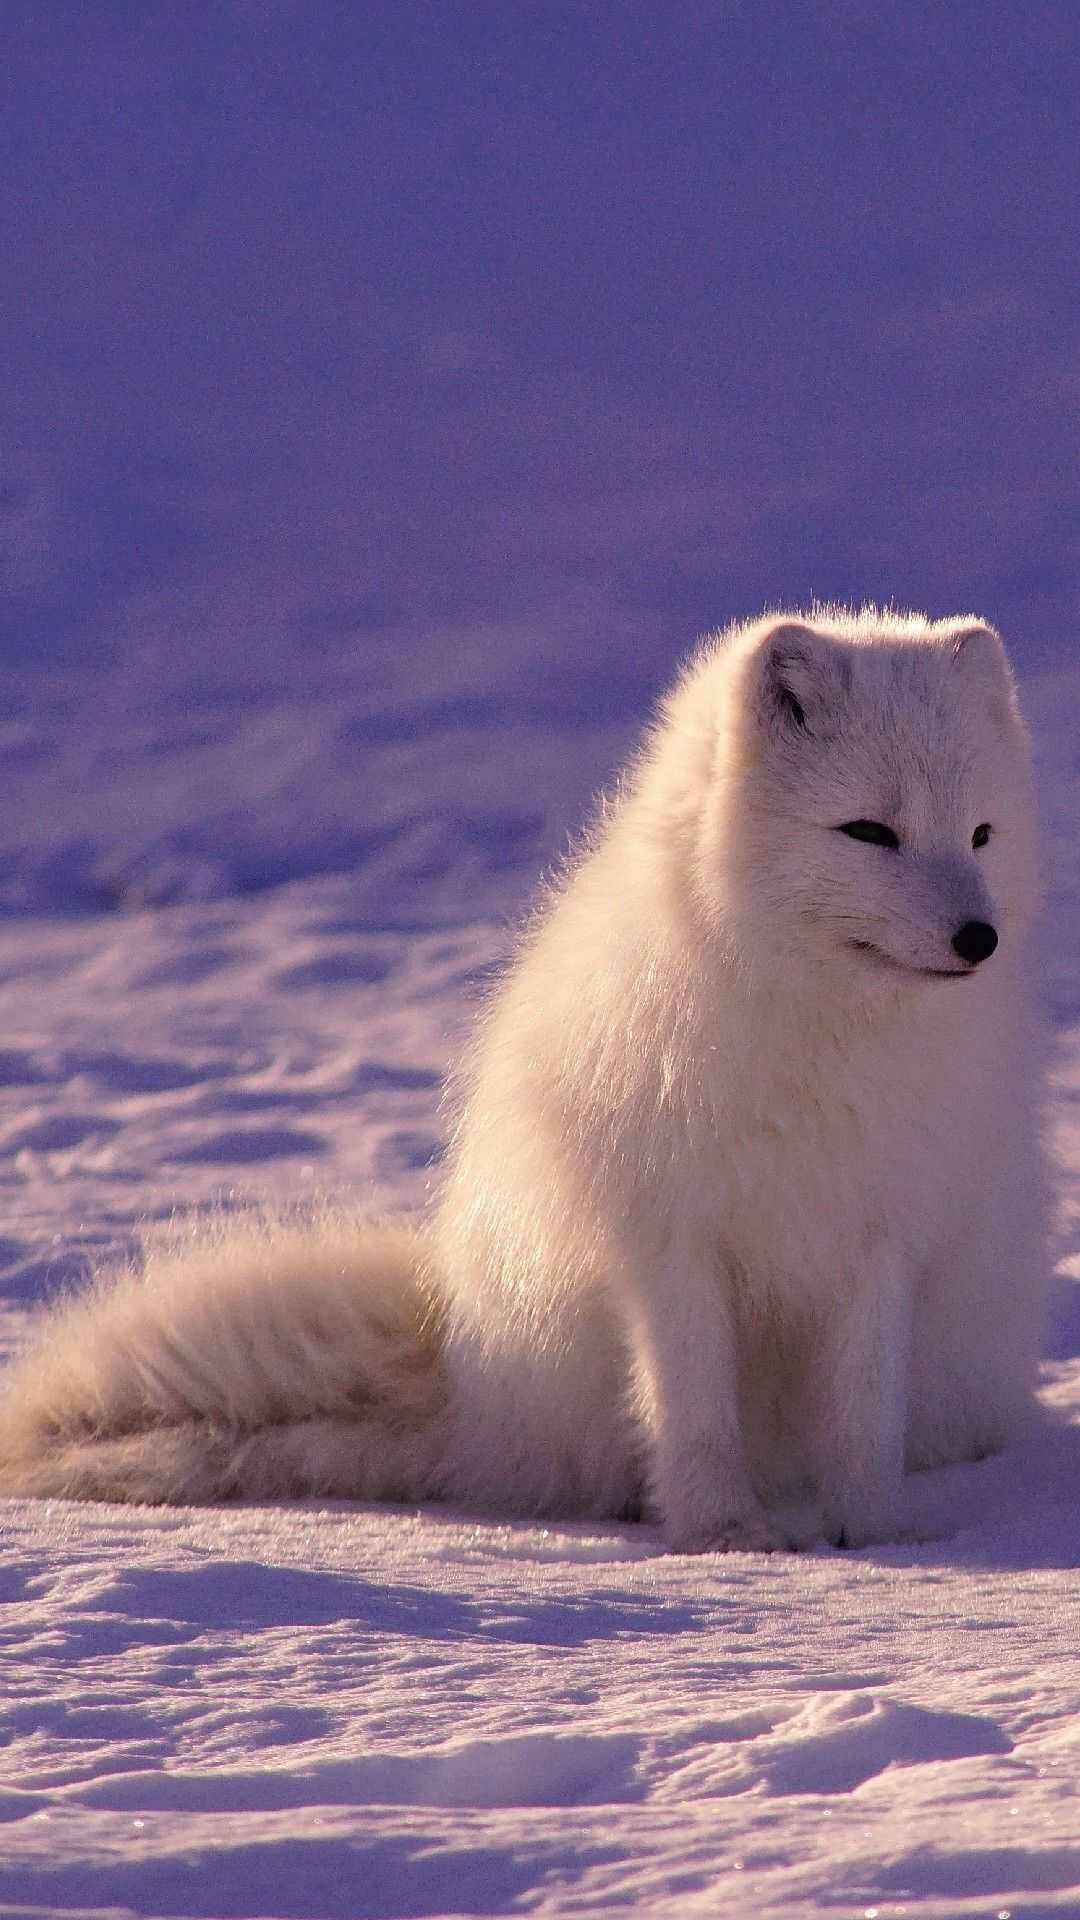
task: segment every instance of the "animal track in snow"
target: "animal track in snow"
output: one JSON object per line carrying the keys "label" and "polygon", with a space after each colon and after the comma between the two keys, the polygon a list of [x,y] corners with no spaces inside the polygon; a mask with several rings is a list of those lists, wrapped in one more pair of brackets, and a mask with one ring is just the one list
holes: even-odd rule
{"label": "animal track in snow", "polygon": [[320,1156],[328,1150],[324,1136],[311,1131],[281,1127],[224,1130],[201,1138],[189,1146],[175,1149],[164,1157],[175,1164],[250,1164],[297,1155]]}
{"label": "animal track in snow", "polygon": [[96,1138],[101,1139],[114,1135],[120,1130],[120,1122],[99,1114],[61,1112],[40,1117],[10,1132],[0,1144],[0,1156],[6,1157],[28,1149],[37,1152],[68,1151]]}
{"label": "animal track in snow", "polygon": [[235,1812],[264,1811],[311,1805],[388,1805],[475,1808],[550,1807],[615,1803],[642,1799],[644,1793],[635,1773],[640,1744],[637,1736],[626,1734],[586,1735],[544,1732],[467,1740],[424,1751],[373,1753],[326,1761],[311,1770],[225,1770],[202,1774],[186,1771],[113,1775],[83,1789],[78,1796],[83,1803],[114,1809]]}
{"label": "animal track in snow", "polygon": [[1011,1742],[993,1721],[981,1716],[930,1710],[892,1699],[845,1693],[812,1699],[779,1730],[763,1739],[752,1760],[754,1773],[772,1794],[847,1793],[891,1766],[909,1766],[1011,1751]]}
{"label": "animal track in snow", "polygon": [[273,976],[274,986],[304,991],[312,987],[372,985],[382,982],[398,969],[400,963],[388,954],[371,951],[343,949],[330,949],[322,954],[283,970]]}

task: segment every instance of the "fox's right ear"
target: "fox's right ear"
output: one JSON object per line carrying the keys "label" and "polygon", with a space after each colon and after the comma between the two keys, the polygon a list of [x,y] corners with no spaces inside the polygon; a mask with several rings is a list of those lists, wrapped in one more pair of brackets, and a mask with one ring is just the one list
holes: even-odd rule
{"label": "fox's right ear", "polygon": [[851,670],[844,652],[832,639],[797,621],[782,619],[759,634],[755,651],[757,704],[762,717],[772,729],[786,736],[815,735],[831,730],[828,724],[849,684]]}

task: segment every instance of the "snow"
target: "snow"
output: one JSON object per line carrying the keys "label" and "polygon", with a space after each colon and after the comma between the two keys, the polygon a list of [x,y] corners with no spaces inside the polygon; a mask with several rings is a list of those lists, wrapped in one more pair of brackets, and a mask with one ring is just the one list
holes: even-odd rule
{"label": "snow", "polygon": [[[915,1542],[854,1554],[674,1558],[650,1529],[498,1524],[464,1514],[339,1506],[168,1513],[11,1501],[0,1520],[3,1658],[0,1910],[15,1913],[283,1916],[539,1912],[994,1914],[1080,1914],[1080,1824],[1075,1787],[1080,1663],[1076,1570],[1080,1560],[1080,1029],[1058,1019],[1048,1115],[1060,1159],[1059,1293],[1043,1391],[1054,1420],[1000,1458],[913,1479]],[[341,874],[299,872],[285,884],[163,904],[54,901],[51,913],[11,915],[0,930],[0,1180],[5,1201],[0,1335],[13,1348],[34,1302],[182,1209],[329,1192],[418,1207],[437,1164],[439,1078],[530,882],[455,827],[442,842],[448,865],[417,873],[409,831]],[[1080,676],[1032,680],[1052,826],[1068,816],[1067,766]],[[1080,1007],[1075,908],[1055,873],[1047,949],[1060,1008]],[[156,740],[130,720],[124,734],[130,798],[153,789]],[[513,800],[519,763],[513,740],[498,743],[503,791]],[[599,778],[605,742],[589,743]]]}
{"label": "snow", "polygon": [[[674,1559],[647,1530],[496,1524],[453,1514],[309,1507],[170,1513],[14,1504],[4,1533],[7,1778],[0,1901],[40,1911],[306,1915],[649,1911],[777,1915],[817,1911],[1076,1913],[1080,1868],[1075,1812],[1077,1649],[1075,1603],[1077,1425],[1051,1429],[1010,1458],[927,1477],[924,1543],[855,1555]],[[1064,1414],[1077,1414],[1076,1370],[1055,1396]]]}
{"label": "snow", "polygon": [[0,1912],[13,1915],[305,1917],[487,1913],[1080,1917],[1080,891],[1075,862],[1078,708],[1075,413],[1075,23],[1065,10],[910,6],[894,23],[836,9],[664,10],[609,34],[596,10],[357,10],[244,0],[217,10],[55,8],[6,32],[4,126],[22,196],[6,195],[4,587],[0,610],[0,1347],[14,1351],[38,1303],[193,1208],[330,1195],[419,1208],[439,1170],[438,1084],[514,923],[699,631],[770,601],[894,596],[941,614],[975,606],[1007,631],[1037,738],[1050,897],[1039,970],[1052,1037],[1046,1122],[1055,1158],[1057,1296],[1047,1338],[1043,1426],[999,1458],[912,1479],[912,1539],[859,1553],[675,1558],[650,1528],[500,1524],[465,1513],[310,1504],[169,1513],[11,1500],[0,1507]]}

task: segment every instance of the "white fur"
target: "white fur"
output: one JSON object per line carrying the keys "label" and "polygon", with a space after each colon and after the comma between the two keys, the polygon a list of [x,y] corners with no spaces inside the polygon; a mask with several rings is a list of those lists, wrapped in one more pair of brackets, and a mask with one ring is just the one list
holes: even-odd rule
{"label": "white fur", "polygon": [[[660,1515],[677,1548],[787,1546],[817,1530],[852,1545],[896,1535],[903,1468],[975,1456],[1001,1445],[1028,1411],[1045,1293],[1033,1045],[1023,950],[1038,891],[1028,749],[1001,643],[982,623],[831,609],[759,621],[704,644],[584,852],[541,906],[461,1070],[450,1170],[432,1225],[421,1235],[328,1217],[306,1229],[230,1225],[65,1307],[14,1373],[0,1425],[0,1485],[9,1490],[166,1501],[314,1493],[432,1499],[532,1514]],[[997,928],[998,951],[971,970],[949,942],[972,919]],[[853,819],[887,823],[900,846],[870,845],[835,830]],[[980,852],[971,837],[983,821],[994,830]]]}

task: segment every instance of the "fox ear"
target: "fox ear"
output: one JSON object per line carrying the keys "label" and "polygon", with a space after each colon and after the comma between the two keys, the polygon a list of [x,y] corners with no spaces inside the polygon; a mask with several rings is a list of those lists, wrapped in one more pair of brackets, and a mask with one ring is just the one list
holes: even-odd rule
{"label": "fox ear", "polygon": [[973,674],[993,674],[999,681],[1004,673],[1008,677],[1008,664],[1002,640],[994,628],[984,622],[973,622],[958,630],[952,640],[953,649],[958,663],[964,671]]}
{"label": "fox ear", "polygon": [[760,634],[757,651],[759,708],[771,729],[789,737],[803,735],[814,736],[830,730],[828,723],[850,682],[850,669],[843,650],[828,637],[797,621],[781,620]]}
{"label": "fox ear", "polygon": [[1007,726],[1015,713],[1016,703],[1015,682],[1002,640],[994,628],[983,622],[974,622],[959,629],[952,640],[954,658],[965,682],[970,686],[972,698],[982,698],[996,725]]}

